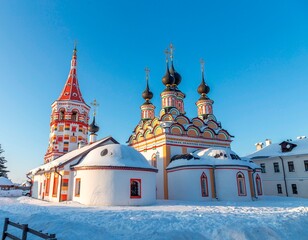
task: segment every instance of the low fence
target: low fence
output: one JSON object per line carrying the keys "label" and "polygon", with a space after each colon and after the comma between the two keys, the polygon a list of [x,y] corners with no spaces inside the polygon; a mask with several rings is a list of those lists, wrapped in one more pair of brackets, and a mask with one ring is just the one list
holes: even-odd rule
{"label": "low fence", "polygon": [[[9,218],[5,218],[2,236],[2,240],[8,239],[19,240],[26,240],[28,235],[28,233],[32,234],[43,239],[52,240],[57,240],[56,235],[57,234],[50,234],[46,233],[46,234],[39,231],[37,231],[28,227],[28,224],[23,224],[15,223],[9,220]],[[21,230],[22,230],[22,237],[20,238],[8,232],[8,227],[11,226],[12,226]]]}

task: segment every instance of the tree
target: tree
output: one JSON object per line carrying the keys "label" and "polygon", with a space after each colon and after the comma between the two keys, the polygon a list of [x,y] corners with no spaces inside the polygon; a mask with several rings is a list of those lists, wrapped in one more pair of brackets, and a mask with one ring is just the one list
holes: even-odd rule
{"label": "tree", "polygon": [[0,177],[7,177],[7,173],[10,171],[6,170],[8,168],[5,165],[5,164],[7,161],[3,155],[2,157],[2,154],[4,151],[1,146],[1,143],[0,146]]}

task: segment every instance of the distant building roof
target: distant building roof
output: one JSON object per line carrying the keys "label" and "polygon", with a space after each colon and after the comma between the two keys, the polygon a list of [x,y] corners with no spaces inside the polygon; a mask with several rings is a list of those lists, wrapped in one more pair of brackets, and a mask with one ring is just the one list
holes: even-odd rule
{"label": "distant building roof", "polygon": [[[260,150],[246,156],[248,158],[254,159],[263,158],[275,157],[282,156],[286,156],[301,155],[308,154],[308,140],[306,137],[305,139],[301,139],[292,141],[284,141],[280,143],[274,143],[267,146],[261,149]],[[285,150],[289,148],[290,150],[288,151]],[[290,146],[287,145],[289,144]]]}
{"label": "distant building roof", "polygon": [[9,181],[9,179],[4,177],[0,177],[0,186],[10,186],[14,185],[10,179]]}

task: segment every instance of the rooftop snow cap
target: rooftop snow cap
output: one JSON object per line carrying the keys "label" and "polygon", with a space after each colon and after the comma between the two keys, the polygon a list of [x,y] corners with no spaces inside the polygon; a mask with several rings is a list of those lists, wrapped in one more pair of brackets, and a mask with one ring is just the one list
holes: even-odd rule
{"label": "rooftop snow cap", "polygon": [[96,148],[87,154],[80,164],[74,167],[79,167],[102,166],[107,166],[126,167],[143,168],[156,169],[150,165],[143,155],[133,148],[128,146],[117,144],[110,144]]}
{"label": "rooftop snow cap", "polygon": [[246,158],[241,158],[234,152],[230,148],[220,147],[211,147],[213,148],[204,149],[195,151],[189,154],[191,157],[187,156],[188,154],[186,154],[182,158],[181,155],[173,156],[173,160],[166,169],[170,169],[185,166],[205,165],[214,166],[229,165],[246,166],[253,169],[260,167],[253,163],[250,159]]}
{"label": "rooftop snow cap", "polygon": [[219,159],[225,159],[240,160],[241,158],[234,152],[229,148],[216,147],[212,147],[207,149],[199,150],[193,153],[195,155],[196,155],[201,158],[205,158],[209,157]]}

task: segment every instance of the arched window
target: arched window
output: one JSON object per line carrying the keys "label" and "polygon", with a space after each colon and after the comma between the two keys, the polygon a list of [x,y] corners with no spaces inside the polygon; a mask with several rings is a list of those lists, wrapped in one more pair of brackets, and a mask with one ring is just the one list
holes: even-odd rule
{"label": "arched window", "polygon": [[157,155],[155,154],[153,154],[151,158],[151,164],[153,167],[157,168]]}
{"label": "arched window", "polygon": [[64,110],[60,110],[59,116],[59,120],[64,120],[65,115],[65,111]]}
{"label": "arched window", "polygon": [[58,187],[58,174],[54,174],[54,179],[53,186],[52,197],[57,197]]}
{"label": "arched window", "polygon": [[131,179],[130,182],[130,198],[141,198],[141,179]]}
{"label": "arched window", "polygon": [[77,111],[73,111],[72,113],[71,120],[76,122],[78,119],[78,115]]}
{"label": "arched window", "polygon": [[262,195],[262,187],[261,180],[259,174],[257,174],[256,177],[256,183],[257,191],[258,195]]}
{"label": "arched window", "polygon": [[208,182],[206,174],[203,172],[200,178],[201,190],[202,197],[208,197]]}
{"label": "arched window", "polygon": [[76,178],[75,183],[75,197],[79,197],[80,195],[81,180],[80,178]]}
{"label": "arched window", "polygon": [[237,175],[237,179],[238,195],[241,196],[245,196],[247,195],[246,190],[245,177],[243,173],[242,172],[238,172]]}
{"label": "arched window", "polygon": [[47,197],[49,195],[50,181],[50,175],[47,175],[46,183],[45,194]]}

